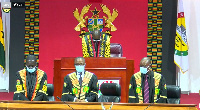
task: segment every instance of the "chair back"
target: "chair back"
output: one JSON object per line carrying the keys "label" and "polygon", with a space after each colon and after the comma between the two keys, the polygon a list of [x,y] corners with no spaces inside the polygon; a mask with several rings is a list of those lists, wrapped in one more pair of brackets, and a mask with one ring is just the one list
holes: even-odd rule
{"label": "chair back", "polygon": [[101,84],[101,86],[100,88],[102,95],[99,97],[98,102],[120,102],[121,98],[120,99],[121,95],[121,86],[119,84],[115,83],[105,83]]}
{"label": "chair back", "polygon": [[49,101],[55,101],[55,99],[53,95],[54,93],[54,85],[52,84],[47,84],[47,92]]}
{"label": "chair back", "polygon": [[168,85],[166,86],[167,90],[167,102],[171,104],[180,104],[181,90],[182,89],[178,86],[174,85]]}
{"label": "chair back", "polygon": [[121,44],[117,43],[110,43],[110,51],[111,57],[122,57],[123,55],[122,48]]}

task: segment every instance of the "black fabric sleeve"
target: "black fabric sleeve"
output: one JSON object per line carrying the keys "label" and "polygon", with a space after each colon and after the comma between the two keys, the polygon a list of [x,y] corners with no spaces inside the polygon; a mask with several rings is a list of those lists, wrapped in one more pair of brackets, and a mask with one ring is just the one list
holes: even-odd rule
{"label": "black fabric sleeve", "polygon": [[134,75],[132,75],[129,86],[129,98],[128,102],[131,103],[138,103],[136,99],[136,84]]}
{"label": "black fabric sleeve", "polygon": [[99,90],[98,85],[98,81],[97,76],[93,74],[92,78],[90,79],[92,80],[91,83],[92,83],[90,88],[90,92],[88,96],[86,98],[88,102],[97,102],[98,100],[98,88]]}
{"label": "black fabric sleeve", "polygon": [[20,76],[19,72],[17,72],[16,77],[16,85],[14,94],[13,99],[14,100],[24,100],[29,101],[29,100],[25,95],[25,89],[24,91],[23,83]]}
{"label": "black fabric sleeve", "polygon": [[76,95],[72,94],[72,84],[70,80],[68,74],[66,77],[65,75],[64,81],[62,95],[61,100],[64,101],[74,101],[75,96]]}
{"label": "black fabric sleeve", "polygon": [[47,76],[45,72],[40,83],[40,86],[38,91],[34,99],[32,100],[35,101],[48,101],[47,92],[46,94],[47,90]]}
{"label": "black fabric sleeve", "polygon": [[159,88],[160,89],[159,94],[160,100],[159,98],[157,103],[167,103],[167,95],[166,82],[164,77],[162,75],[159,85],[158,89]]}

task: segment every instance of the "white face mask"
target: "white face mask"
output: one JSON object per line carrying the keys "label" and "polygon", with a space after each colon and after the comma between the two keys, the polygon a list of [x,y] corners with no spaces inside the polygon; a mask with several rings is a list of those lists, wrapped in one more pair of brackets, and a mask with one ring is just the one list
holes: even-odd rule
{"label": "white face mask", "polygon": [[140,67],[140,71],[142,74],[146,74],[148,72],[147,68],[144,67]]}
{"label": "white face mask", "polygon": [[27,71],[31,73],[35,72],[36,70],[36,66],[32,68],[30,68],[26,66],[27,67]]}
{"label": "white face mask", "polygon": [[80,72],[84,72],[85,68],[85,65],[75,65],[76,71],[80,73]]}
{"label": "white face mask", "polygon": [[140,72],[143,74],[147,74],[149,70],[148,69],[149,65],[146,69],[145,67],[140,67]]}

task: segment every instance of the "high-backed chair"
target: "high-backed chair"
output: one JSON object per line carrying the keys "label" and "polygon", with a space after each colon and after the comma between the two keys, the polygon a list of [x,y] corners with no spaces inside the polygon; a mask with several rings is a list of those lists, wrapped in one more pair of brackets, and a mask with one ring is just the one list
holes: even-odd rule
{"label": "high-backed chair", "polygon": [[173,104],[180,104],[181,90],[182,89],[178,86],[172,85],[168,85],[166,86],[167,90],[167,102]]}
{"label": "high-backed chair", "polygon": [[54,88],[53,84],[47,84],[47,92],[49,101],[55,101],[55,99],[53,95],[54,93]]}
{"label": "high-backed chair", "polygon": [[105,83],[101,84],[101,86],[100,88],[102,95],[99,97],[98,102],[120,102],[121,96],[121,86],[119,84],[113,83]]}
{"label": "high-backed chair", "polygon": [[110,51],[111,57],[122,57],[123,55],[122,47],[121,44],[117,43],[110,43]]}

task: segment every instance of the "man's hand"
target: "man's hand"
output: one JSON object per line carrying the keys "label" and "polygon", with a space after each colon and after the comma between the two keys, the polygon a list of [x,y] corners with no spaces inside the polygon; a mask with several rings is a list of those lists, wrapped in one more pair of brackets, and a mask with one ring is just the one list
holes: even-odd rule
{"label": "man's hand", "polygon": [[75,102],[80,102],[82,100],[78,99],[75,99]]}
{"label": "man's hand", "polygon": [[75,102],[87,102],[85,100],[75,99]]}
{"label": "man's hand", "polygon": [[80,100],[80,102],[87,102],[84,100]]}

